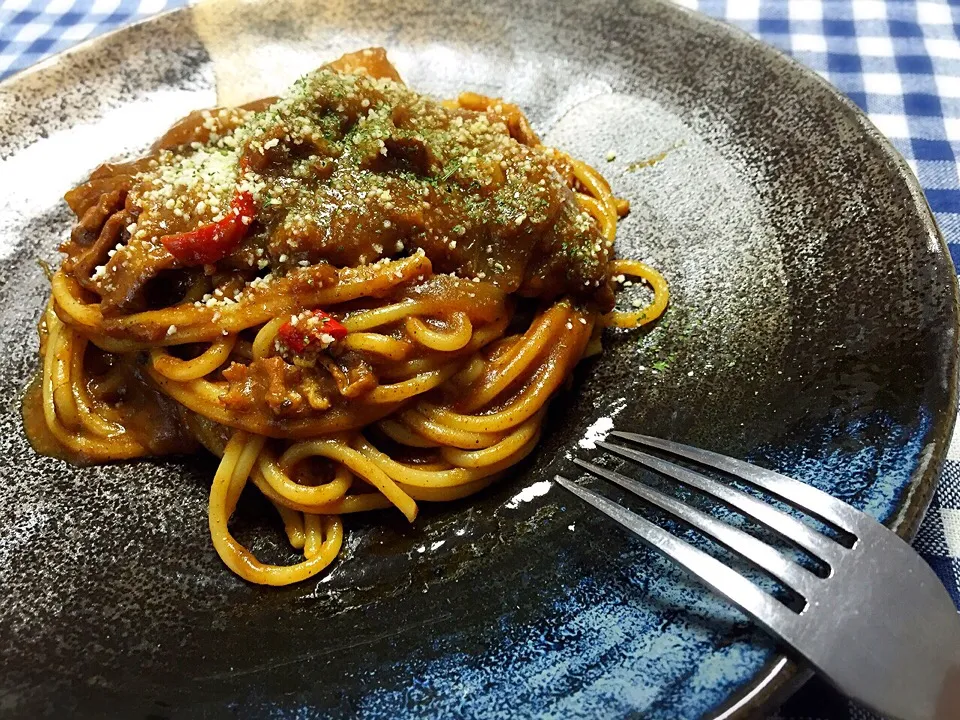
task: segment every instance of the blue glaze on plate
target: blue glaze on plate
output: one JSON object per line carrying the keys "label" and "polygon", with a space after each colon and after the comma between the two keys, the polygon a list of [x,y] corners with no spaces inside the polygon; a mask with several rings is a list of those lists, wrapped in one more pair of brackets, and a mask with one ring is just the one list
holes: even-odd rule
{"label": "blue glaze on plate", "polygon": [[[660,556],[639,545],[621,554],[623,569],[616,563],[597,568],[592,576],[565,585],[562,598],[535,625],[519,622],[509,613],[500,617],[493,646],[477,658],[452,651],[423,667],[414,661],[398,665],[395,673],[417,679],[410,688],[370,693],[359,707],[364,717],[387,717],[399,708],[408,708],[407,717],[446,717],[513,717],[516,707],[524,707],[524,715],[561,718],[629,715],[643,707],[643,717],[670,719],[702,716],[704,708],[716,708],[776,655],[770,640],[752,631],[742,615],[698,586]],[[880,518],[893,519],[911,478],[903,469],[916,465],[922,446],[916,439],[901,446],[855,445],[864,433],[883,432],[900,441],[905,429],[881,415],[830,428],[819,437],[808,437],[804,446],[784,449],[760,448],[753,458],[828,491]],[[576,576],[575,564],[558,554],[556,571],[559,576]],[[919,418],[918,427],[923,431],[929,427],[929,418]],[[851,451],[837,446],[838,442],[857,447]],[[720,513],[735,522],[735,513]]]}

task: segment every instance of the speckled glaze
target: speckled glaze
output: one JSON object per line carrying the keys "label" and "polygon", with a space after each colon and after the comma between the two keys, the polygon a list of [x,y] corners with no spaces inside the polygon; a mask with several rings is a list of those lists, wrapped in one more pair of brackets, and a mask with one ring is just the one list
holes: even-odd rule
{"label": "speckled glaze", "polygon": [[[812,482],[911,536],[929,500],[952,427],[956,400],[957,300],[952,268],[926,203],[901,160],[858,111],[815,76],[734,30],[660,2],[452,2],[218,2],[101,38],[0,85],[0,369],[3,482],[0,495],[0,711],[9,716],[285,717],[354,716],[370,718],[635,717],[670,720],[747,715],[777,700],[807,677],[734,611],[550,482],[556,471],[574,475],[570,455],[591,456],[590,439],[615,424],[747,458]],[[648,258],[668,276],[675,298],[666,318],[651,332],[610,334],[605,355],[580,367],[573,391],[556,400],[542,446],[514,475],[475,499],[425,509],[412,527],[390,513],[348,520],[348,545],[330,573],[279,591],[246,585],[222,566],[208,540],[205,505],[213,461],[189,458],[80,469],[34,454],[21,432],[19,393],[37,367],[35,325],[48,291],[36,258],[51,260],[71,221],[60,196],[102,160],[140,150],[190,109],[277,91],[298,74],[349,49],[384,44],[411,86],[441,96],[468,89],[507,97],[524,107],[545,139],[596,165],[633,207],[619,234],[620,255]],[[277,519],[252,495],[242,498],[236,534],[267,558],[285,559]]]}

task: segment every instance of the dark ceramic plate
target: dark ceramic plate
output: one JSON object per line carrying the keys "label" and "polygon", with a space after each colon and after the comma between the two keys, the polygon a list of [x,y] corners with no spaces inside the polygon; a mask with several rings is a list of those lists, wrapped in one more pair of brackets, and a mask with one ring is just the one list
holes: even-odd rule
{"label": "dark ceramic plate", "polygon": [[[0,86],[0,281],[3,480],[0,496],[0,708],[13,715],[265,716],[360,715],[367,717],[626,716],[675,719],[744,714],[781,696],[806,676],[739,615],[551,483],[613,423],[755,460],[802,478],[867,511],[908,537],[916,530],[936,482],[954,418],[957,308],[953,270],[924,199],[904,163],[861,114],[814,75],[734,30],[660,2],[336,2],[215,4],[179,11],[84,45]],[[186,458],[79,470],[33,453],[21,433],[17,398],[37,365],[34,326],[48,290],[36,258],[50,260],[71,219],[59,197],[103,159],[139,150],[190,109],[251,97],[280,89],[297,74],[349,49],[385,45],[410,85],[444,97],[463,89],[503,95],[524,107],[545,139],[598,166],[634,207],[619,236],[620,255],[651,258],[673,285],[674,304],[653,333],[610,335],[604,356],[580,368],[573,391],[556,401],[542,447],[515,475],[471,501],[427,508],[412,527],[388,513],[349,520],[347,548],[330,573],[299,586],[277,590],[246,585],[221,566],[206,530],[206,497],[213,466],[206,458]],[[277,523],[252,496],[242,501],[238,531],[260,554],[283,558]]]}

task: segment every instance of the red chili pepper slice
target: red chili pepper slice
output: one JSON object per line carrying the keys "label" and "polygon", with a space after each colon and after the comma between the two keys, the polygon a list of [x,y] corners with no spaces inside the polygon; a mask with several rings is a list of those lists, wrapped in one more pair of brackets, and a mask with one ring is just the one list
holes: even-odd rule
{"label": "red chili pepper slice", "polygon": [[184,233],[162,237],[161,241],[164,246],[182,265],[191,266],[215,263],[228,255],[241,241],[254,217],[255,207],[252,195],[248,192],[239,192],[231,203],[230,209],[222,220],[208,224]]}
{"label": "red chili pepper slice", "polygon": [[334,341],[342,340],[348,333],[348,329],[327,313],[321,310],[307,310],[300,314],[295,325],[290,322],[285,323],[278,329],[277,337],[288,349],[295,353],[300,354],[311,346],[323,349],[329,344],[324,341],[323,335],[332,337]]}

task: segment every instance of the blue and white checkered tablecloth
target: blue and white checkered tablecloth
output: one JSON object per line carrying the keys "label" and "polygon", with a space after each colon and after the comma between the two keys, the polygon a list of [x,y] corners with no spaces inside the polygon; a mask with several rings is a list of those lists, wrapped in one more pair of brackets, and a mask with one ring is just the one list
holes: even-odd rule
{"label": "blue and white checkered tablecloth", "polygon": [[[959,0],[676,0],[681,4],[730,22],[786,52],[824,76],[860,106],[897,147],[917,175],[949,245],[954,262],[960,267],[960,6]],[[83,40],[115,28],[185,4],[188,0],[0,0],[0,77],[4,77]],[[954,437],[940,486],[914,545],[937,572],[960,608],[960,431]],[[809,720],[871,717],[814,680],[781,710],[783,719]]]}

